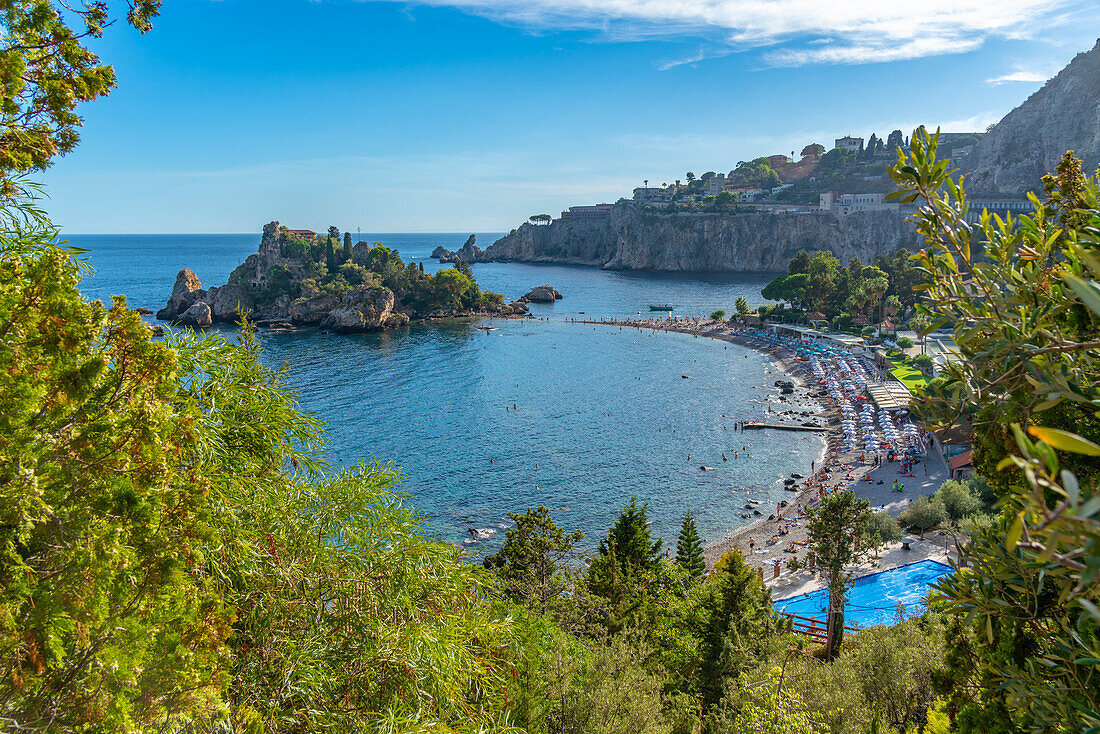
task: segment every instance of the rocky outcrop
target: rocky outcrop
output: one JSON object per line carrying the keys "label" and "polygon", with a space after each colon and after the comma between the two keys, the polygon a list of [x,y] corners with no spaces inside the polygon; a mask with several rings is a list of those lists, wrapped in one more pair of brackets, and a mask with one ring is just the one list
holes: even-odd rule
{"label": "rocky outcrop", "polygon": [[208,303],[200,301],[192,305],[185,311],[172,319],[173,323],[185,326],[200,327],[204,328],[212,325],[213,321],[211,309]]}
{"label": "rocky outcrop", "polygon": [[1028,191],[1041,191],[1041,176],[1053,170],[1064,153],[1071,149],[1084,163],[1084,170],[1091,174],[1100,164],[1100,40],[1090,51],[1077,55],[1071,63],[998,123],[977,143],[969,156],[959,162],[960,169],[968,174],[966,189],[971,195],[989,193],[1018,195]]}
{"label": "rocky outcrop", "polygon": [[165,307],[159,310],[156,315],[156,319],[170,320],[181,314],[197,301],[202,300],[206,295],[202,288],[201,282],[194,272],[185,268],[178,273],[171,295]]}
{"label": "rocky outcrop", "polygon": [[289,304],[287,311],[287,319],[295,325],[303,326],[308,325],[319,325],[331,311],[340,305],[340,299],[333,295],[327,294],[317,294],[296,299]]}
{"label": "rocky outcrop", "polygon": [[369,256],[371,249],[371,244],[366,242],[359,242],[354,244],[352,250],[352,259],[354,263],[362,266],[367,264],[369,260]]}
{"label": "rocky outcrop", "polygon": [[431,257],[442,263],[455,262],[461,260],[470,263],[476,262],[483,257],[484,251],[480,248],[476,246],[476,236],[471,234],[461,249],[453,252],[448,250],[442,246],[439,246],[433,250]]}
{"label": "rocky outcrop", "polygon": [[238,285],[229,284],[218,288],[210,288],[206,300],[209,304],[214,321],[225,322],[237,322],[242,314],[246,316],[252,313],[254,309],[253,301],[246,291]]}
{"label": "rocky outcrop", "polygon": [[332,309],[320,324],[321,328],[343,333],[364,332],[395,328],[408,324],[409,318],[404,314],[392,312],[396,299],[390,288],[362,286],[353,289],[347,293],[338,306]]}
{"label": "rocky outcrop", "polygon": [[563,298],[562,294],[550,285],[541,285],[532,289],[522,297],[522,301],[534,303],[551,303]]}
{"label": "rocky outcrop", "polygon": [[913,251],[920,248],[917,234],[904,213],[886,211],[857,213],[841,218],[829,213],[765,213],[709,214],[683,213],[669,214],[645,212],[628,203],[615,205],[609,217],[554,221],[550,226],[524,225],[487,248],[478,261],[507,261],[575,264],[622,270],[768,273],[785,272],[791,258],[800,250],[830,250],[844,263],[854,256],[868,263],[880,254],[892,254],[901,246]]}

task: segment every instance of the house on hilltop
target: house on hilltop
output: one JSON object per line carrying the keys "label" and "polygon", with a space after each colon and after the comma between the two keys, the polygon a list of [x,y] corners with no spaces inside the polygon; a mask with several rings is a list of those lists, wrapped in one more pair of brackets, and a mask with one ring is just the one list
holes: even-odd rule
{"label": "house on hilltop", "polygon": [[862,151],[864,146],[864,141],[862,137],[845,136],[845,137],[835,139],[834,144],[834,148],[839,148],[847,150],[854,153],[858,153]]}

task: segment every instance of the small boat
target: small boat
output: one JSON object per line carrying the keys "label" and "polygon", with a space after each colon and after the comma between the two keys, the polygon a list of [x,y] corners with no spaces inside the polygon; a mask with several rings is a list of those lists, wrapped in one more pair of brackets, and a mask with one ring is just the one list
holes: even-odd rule
{"label": "small boat", "polygon": [[673,311],[675,306],[671,304],[649,304],[649,311]]}

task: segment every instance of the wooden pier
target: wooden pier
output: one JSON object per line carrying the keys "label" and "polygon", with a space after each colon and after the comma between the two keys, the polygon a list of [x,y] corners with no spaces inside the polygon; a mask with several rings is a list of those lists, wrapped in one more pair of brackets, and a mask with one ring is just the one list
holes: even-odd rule
{"label": "wooden pier", "polygon": [[825,432],[829,429],[823,426],[808,426],[793,424],[772,424],[760,422],[746,422],[742,424],[743,430],[754,430],[769,429],[790,431],[813,432]]}

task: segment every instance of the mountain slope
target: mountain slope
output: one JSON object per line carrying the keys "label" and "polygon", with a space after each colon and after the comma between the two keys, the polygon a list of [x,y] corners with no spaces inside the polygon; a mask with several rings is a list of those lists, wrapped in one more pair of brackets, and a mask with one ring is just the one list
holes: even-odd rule
{"label": "mountain slope", "polygon": [[1073,150],[1084,162],[1086,171],[1092,173],[1100,163],[1100,39],[1092,50],[1077,55],[1070,64],[1004,118],[976,144],[973,152],[959,165],[963,171],[969,173],[967,191],[974,193],[1020,194],[1028,190],[1041,191],[1041,177],[1053,169],[1066,150]]}

